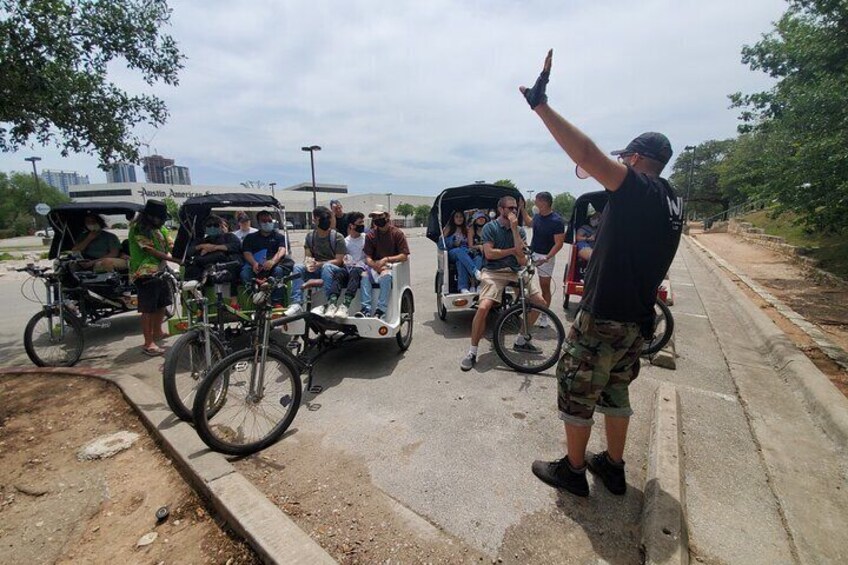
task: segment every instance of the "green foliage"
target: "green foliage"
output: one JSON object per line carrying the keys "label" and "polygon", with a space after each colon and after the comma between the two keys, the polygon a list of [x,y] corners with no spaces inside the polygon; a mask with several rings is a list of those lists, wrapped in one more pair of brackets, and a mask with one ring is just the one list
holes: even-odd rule
{"label": "green foliage", "polygon": [[15,257],[8,253],[2,252],[4,253],[0,253],[0,261],[6,261],[15,259]]}
{"label": "green foliage", "polygon": [[179,206],[173,197],[167,196],[162,200],[166,206],[168,217],[178,223],[179,218],[178,214],[179,210]]}
{"label": "green foliage", "polygon": [[396,215],[406,218],[406,217],[414,215],[415,211],[415,206],[407,203],[398,204],[394,211]]}
{"label": "green foliage", "polygon": [[64,157],[71,152],[97,153],[103,164],[119,161],[138,162],[140,141],[133,133],[135,126],[142,123],[157,127],[165,122],[169,112],[161,98],[147,94],[131,95],[109,80],[109,65],[124,67],[137,72],[149,87],[160,81],[170,85],[178,84],[177,72],[183,67],[184,58],[172,37],[161,32],[172,16],[166,0],[0,0],[0,74],[3,82],[0,94],[0,151],[15,151],[29,143],[52,144],[60,148]]}
{"label": "green foliage", "polygon": [[113,223],[111,226],[112,229],[128,229],[128,224],[123,222],[116,222],[118,223]]}
{"label": "green foliage", "polygon": [[568,191],[554,196],[552,208],[558,213],[567,221],[571,216],[573,207],[576,199]]}
{"label": "green foliage", "polygon": [[0,172],[0,229],[11,230],[13,236],[27,235],[36,225],[41,226],[46,225],[46,220],[42,217],[35,214],[34,209],[37,204],[42,202],[46,203],[52,207],[58,204],[69,202],[69,198],[59,191],[43,182],[35,180],[32,175],[24,173],[13,173],[9,175]]}
{"label": "green foliage", "polygon": [[687,203],[687,212],[697,217],[707,217],[727,210],[730,206],[744,201],[746,197],[737,187],[736,182],[727,182],[722,176],[725,162],[738,141],[731,139],[725,140],[710,140],[702,143],[695,147],[694,151],[684,151],[675,162],[669,180],[684,197]]}
{"label": "green foliage", "polygon": [[413,214],[415,223],[417,226],[421,226],[426,225],[430,213],[431,207],[426,205],[419,205],[414,208]]}
{"label": "green foliage", "polygon": [[848,3],[837,0],[791,0],[789,8],[776,24],[774,29],[755,45],[744,47],[742,60],[753,69],[762,71],[777,79],[776,85],[769,91],[745,95],[737,93],[730,97],[734,105],[742,109],[740,132],[748,136],[738,155],[733,155],[731,163],[755,165],[749,172],[731,166],[727,172],[735,177],[739,188],[751,197],[774,199],[780,211],[792,211],[799,214],[799,221],[816,229],[838,232],[848,229],[848,79]]}
{"label": "green foliage", "polygon": [[508,179],[502,179],[497,181],[493,184],[497,186],[501,186],[511,188],[518,189],[518,188],[512,180]]}

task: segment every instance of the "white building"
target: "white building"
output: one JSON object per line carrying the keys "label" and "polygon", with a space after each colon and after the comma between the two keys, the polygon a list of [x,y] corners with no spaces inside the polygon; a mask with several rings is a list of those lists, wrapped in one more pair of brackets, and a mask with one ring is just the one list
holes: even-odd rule
{"label": "white building", "polygon": [[[270,189],[248,190],[241,186],[183,185],[144,183],[107,183],[105,184],[92,184],[70,191],[69,195],[74,202],[132,202],[142,204],[148,199],[162,199],[171,197],[180,205],[188,198],[195,196],[240,192],[256,192],[271,195]],[[378,194],[374,193],[354,194],[347,193],[347,185],[328,185],[332,192],[323,192],[323,185],[318,185],[316,193],[318,206],[329,206],[330,199],[338,199],[346,212],[357,211],[367,214],[375,208],[378,204],[391,211],[394,219],[402,224],[412,225],[412,218],[402,219],[393,212],[399,204],[404,204],[432,206],[435,197],[398,194]],[[275,190],[275,196],[285,208],[287,217],[297,228],[310,224],[313,205],[311,183],[309,191],[298,190],[303,185]]]}

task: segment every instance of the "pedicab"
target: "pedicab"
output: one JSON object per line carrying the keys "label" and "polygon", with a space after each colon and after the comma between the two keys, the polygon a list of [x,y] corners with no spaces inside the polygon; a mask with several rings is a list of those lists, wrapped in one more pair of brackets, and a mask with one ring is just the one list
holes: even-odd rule
{"label": "pedicab", "polygon": [[[302,397],[301,375],[307,375],[306,389],[316,395],[322,391],[322,386],[312,384],[314,366],[324,354],[342,345],[364,339],[379,340],[394,340],[401,353],[411,346],[413,331],[414,299],[410,281],[410,269],[407,261],[391,264],[392,284],[387,312],[382,318],[349,316],[341,318],[320,315],[318,309],[327,303],[319,280],[304,282],[305,310],[295,315],[280,315],[273,309],[269,298],[274,289],[290,283],[297,275],[291,275],[277,280],[273,278],[257,283],[251,298],[255,311],[255,321],[258,331],[254,332],[250,346],[227,356],[214,365],[200,384],[195,395],[192,413],[198,435],[213,450],[232,455],[246,455],[263,449],[281,438],[295,417]],[[282,348],[270,346],[276,327],[291,340]],[[358,312],[361,306],[358,292],[349,311]]]}
{"label": "pedicab", "polygon": [[[48,214],[47,219],[55,233],[47,257],[53,260],[53,267],[41,267],[31,264],[17,270],[31,275],[34,287],[35,280],[41,280],[45,287],[44,299],[29,297],[32,301],[41,303],[42,309],[30,319],[24,330],[24,346],[29,359],[38,366],[72,366],[79,361],[85,346],[84,328],[109,326],[109,322],[105,319],[120,314],[137,311],[137,296],[135,286],[130,282],[127,271],[97,272],[88,269],[84,255],[71,251],[85,231],[85,219],[86,215],[119,216],[122,223],[131,220],[144,207],[130,202],[87,202],[58,205]],[[169,268],[157,274],[166,281],[174,299],[176,294],[177,282],[175,275]],[[168,316],[173,315],[175,306],[165,309]]]}
{"label": "pedicab", "polygon": [[[576,239],[576,232],[582,226],[588,224],[589,206],[599,213],[603,213],[609,194],[605,191],[596,191],[584,194],[578,197],[575,202],[566,232],[565,242],[570,245],[570,257],[564,273],[563,286],[563,309],[569,311],[571,296],[582,296],[584,291],[584,280],[587,266],[587,262],[579,257]],[[657,297],[654,310],[654,323],[652,335],[646,338],[643,348],[643,355],[651,355],[657,352],[665,346],[671,338],[674,328],[674,319],[666,303],[668,299],[668,289],[661,285],[657,292]]]}
{"label": "pedicab", "polygon": [[[206,265],[200,280],[183,281],[181,285],[182,311],[169,321],[169,334],[180,336],[166,352],[163,368],[163,387],[168,405],[177,417],[190,422],[192,405],[197,386],[213,365],[229,353],[250,343],[250,333],[256,329],[254,306],[252,299],[253,289],[240,285],[235,274],[242,262],[223,261]],[[247,193],[228,193],[193,197],[186,200],[178,211],[179,227],[172,255],[181,259],[184,264],[194,260],[189,255],[193,245],[203,239],[206,222],[210,215],[217,215],[235,225],[235,214],[241,212],[253,217],[261,211],[270,212],[284,235],[288,247],[289,240],[284,207],[273,196]],[[273,340],[278,347],[284,346],[284,340]],[[286,302],[276,310],[278,316]]]}
{"label": "pedicab", "polygon": [[[565,330],[559,318],[547,308],[530,302],[528,292],[530,281],[536,274],[536,266],[530,248],[524,248],[525,264],[517,272],[517,281],[505,288],[499,304],[494,310],[497,318],[492,327],[492,341],[496,353],[508,366],[522,373],[538,373],[552,367],[559,360],[565,336]],[[496,185],[475,184],[445,189],[436,199],[430,213],[427,232],[427,237],[437,245],[437,265],[435,284],[437,315],[444,321],[449,313],[477,310],[479,296],[475,288],[465,292],[460,288],[457,262],[452,260],[443,235],[443,228],[456,212],[463,212],[467,216],[482,211],[490,218],[489,211],[497,213],[498,201],[505,196],[513,197],[519,204],[524,202],[524,198],[517,189]],[[544,328],[532,324],[541,313],[551,320],[550,327]],[[525,349],[517,340],[532,341],[534,345],[532,349]],[[519,215],[519,223],[524,217]]]}

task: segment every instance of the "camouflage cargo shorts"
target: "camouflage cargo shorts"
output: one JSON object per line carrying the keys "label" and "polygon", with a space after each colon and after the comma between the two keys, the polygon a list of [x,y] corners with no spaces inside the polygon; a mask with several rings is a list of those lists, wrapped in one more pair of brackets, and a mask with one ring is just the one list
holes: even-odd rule
{"label": "camouflage cargo shorts", "polygon": [[638,375],[640,368],[640,355],[644,339],[641,335],[639,324],[595,319],[590,313],[579,311],[566,339],[566,350],[557,366],[558,392],[558,406],[561,419],[571,425],[592,426],[594,409],[611,416],[632,416],[629,398],[629,385]]}

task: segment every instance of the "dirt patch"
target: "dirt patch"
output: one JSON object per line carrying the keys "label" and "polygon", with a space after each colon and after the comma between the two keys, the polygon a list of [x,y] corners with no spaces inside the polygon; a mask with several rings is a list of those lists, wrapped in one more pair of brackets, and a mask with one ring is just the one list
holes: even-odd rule
{"label": "dirt patch", "polygon": [[[24,375],[0,377],[0,563],[258,563],[258,559],[244,543],[225,533],[158,447],[114,386],[92,378]],[[132,431],[142,436],[131,448],[105,460],[78,461],[77,449],[96,437],[122,430]],[[156,510],[165,505],[170,509],[169,518],[157,525]],[[150,545],[136,547],[138,540],[153,532],[157,537]]]}
{"label": "dirt patch", "polygon": [[492,558],[470,547],[404,507],[373,485],[364,465],[348,455],[322,446],[321,436],[299,432],[276,445],[273,456],[263,454],[251,456],[235,463],[238,470],[247,477],[319,544],[341,563],[349,564],[370,563],[446,563],[493,562]]}
{"label": "dirt patch", "polygon": [[[822,330],[834,344],[848,351],[848,288],[817,284],[798,267],[781,255],[770,250],[744,241],[732,234],[720,233],[708,233],[694,236],[703,244],[737,269],[754,280],[770,293]],[[848,396],[848,373],[823,353],[809,336],[732,274],[728,273],[736,282],[737,286],[773,320],[778,326],[842,392]]]}

